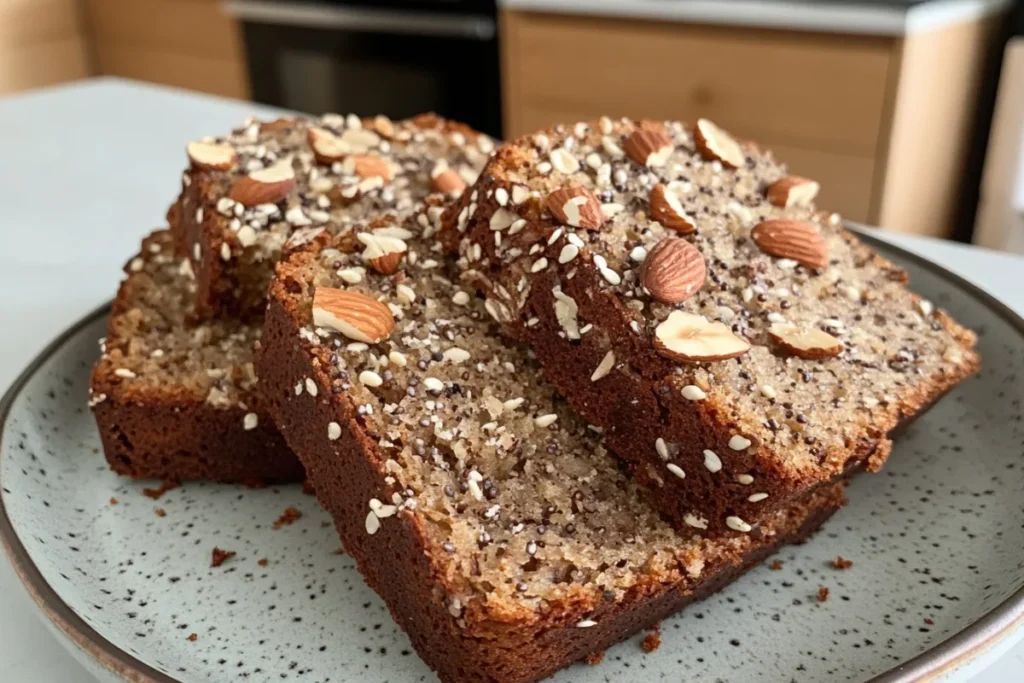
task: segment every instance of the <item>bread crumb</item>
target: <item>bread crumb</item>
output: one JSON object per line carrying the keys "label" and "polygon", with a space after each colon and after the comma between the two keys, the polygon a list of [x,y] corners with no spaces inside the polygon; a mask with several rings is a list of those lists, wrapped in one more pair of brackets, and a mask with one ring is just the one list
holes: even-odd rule
{"label": "bread crumb", "polygon": [[337,555],[345,555],[346,553],[344,547],[339,546],[338,548],[331,552],[334,554]]}
{"label": "bread crumb", "polygon": [[150,488],[144,488],[142,491],[144,495],[152,499],[156,500],[162,497],[168,491],[178,488],[181,484],[176,480],[164,480],[161,484],[160,488],[156,489]]}
{"label": "bread crumb", "polygon": [[118,500],[114,497],[111,497],[109,501],[109,503],[112,507],[113,506],[118,504]]}
{"label": "bread crumb", "polygon": [[831,566],[837,569],[844,570],[849,568],[853,566],[853,561],[845,559],[841,556],[838,556],[831,561]]}
{"label": "bread crumb", "polygon": [[219,567],[226,561],[236,555],[236,551],[226,551],[216,547],[212,551],[211,567],[214,568]]}
{"label": "bread crumb", "polygon": [[194,642],[198,639],[198,635],[195,633],[191,633],[187,638],[188,642]]}
{"label": "bread crumb", "polygon": [[302,513],[295,507],[288,507],[282,514],[273,524],[274,529],[279,529],[283,526],[290,525],[302,517]]}
{"label": "bread crumb", "polygon": [[585,663],[589,665],[596,665],[600,664],[603,660],[605,655],[604,651],[589,653],[584,659]]}
{"label": "bread crumb", "polygon": [[265,558],[258,560],[258,565],[262,567],[264,567],[268,566],[269,562],[266,558]]}
{"label": "bread crumb", "polygon": [[776,559],[770,563],[769,568],[773,571],[779,571],[783,568],[783,564],[780,560]]}
{"label": "bread crumb", "polygon": [[652,653],[660,647],[661,643],[661,636],[660,632],[656,631],[646,635],[642,641],[641,646],[645,653]]}
{"label": "bread crumb", "polygon": [[160,507],[154,509],[155,514],[159,517],[165,517],[166,513],[165,509],[164,509]]}
{"label": "bread crumb", "polygon": [[818,590],[817,597],[818,601],[824,602],[828,600],[830,590],[826,587],[820,587]]}

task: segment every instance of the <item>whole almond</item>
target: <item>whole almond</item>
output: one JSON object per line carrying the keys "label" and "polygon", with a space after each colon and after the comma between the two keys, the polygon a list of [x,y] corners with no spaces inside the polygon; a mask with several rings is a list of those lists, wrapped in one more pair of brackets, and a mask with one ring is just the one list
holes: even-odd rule
{"label": "whole almond", "polygon": [[384,304],[364,294],[357,292],[327,287],[318,287],[314,292],[312,313],[314,325],[336,330],[348,338],[366,343],[377,343],[387,338],[395,328],[395,321],[390,309]]}
{"label": "whole almond", "polygon": [[732,168],[738,168],[745,165],[745,155],[740,145],[732,136],[712,122],[706,119],[698,119],[694,132],[695,145],[705,158],[719,161],[725,166]]}
{"label": "whole almond", "polygon": [[186,150],[192,166],[199,169],[226,171],[233,169],[237,162],[237,155],[233,147],[229,144],[195,141],[188,143]]}
{"label": "whole almond", "polygon": [[395,136],[395,128],[393,123],[387,116],[379,115],[374,118],[373,127],[382,138],[391,139]]}
{"label": "whole almond", "polygon": [[434,191],[452,195],[460,194],[466,188],[466,183],[457,172],[448,167],[447,164],[437,163],[431,174],[431,186]]}
{"label": "whole almond", "polygon": [[270,203],[277,203],[285,199],[295,186],[296,182],[291,159],[285,158],[271,166],[251,173],[238,179],[228,192],[228,197],[247,207]]}
{"label": "whole almond", "polygon": [[672,140],[664,133],[652,127],[644,127],[635,130],[628,136],[623,144],[623,149],[626,155],[636,163],[646,167],[657,167],[664,166],[673,150]]}
{"label": "whole almond", "polygon": [[694,219],[685,212],[677,195],[664,184],[658,184],[651,189],[649,200],[650,216],[665,227],[683,234],[693,233],[697,228]]}
{"label": "whole almond", "polygon": [[342,160],[352,150],[351,146],[333,133],[325,129],[311,126],[307,131],[307,141],[318,163],[327,164]]}
{"label": "whole almond", "polygon": [[808,221],[785,219],[771,219],[757,224],[753,229],[751,235],[756,244],[766,253],[781,258],[791,259],[809,268],[823,269],[828,263],[827,246],[816,224]]}
{"label": "whole almond", "polygon": [[812,180],[797,176],[787,176],[778,180],[769,186],[766,192],[766,196],[771,204],[782,208],[803,207],[809,206],[815,199],[820,189],[820,184]]}
{"label": "whole almond", "polygon": [[684,239],[672,237],[665,237],[648,252],[641,269],[641,282],[657,300],[671,304],[679,303],[690,297],[702,287],[706,277],[706,264],[704,258],[698,249]]}
{"label": "whole almond", "polygon": [[407,250],[407,245],[403,239],[386,234],[376,233],[361,233],[356,236],[365,247],[362,256],[378,273],[389,275],[393,274],[397,271],[403,256]]}
{"label": "whole almond", "polygon": [[708,320],[702,316],[677,310],[672,312],[665,321],[661,322],[655,330],[654,347],[659,354],[673,360],[687,362],[717,361],[738,357],[750,351],[750,344],[735,335],[728,326],[720,322]]}
{"label": "whole almond", "polygon": [[295,126],[296,122],[296,118],[281,117],[271,121],[259,122],[259,130],[261,133],[266,132],[274,132],[289,129]]}
{"label": "whole almond", "polygon": [[392,174],[390,166],[386,160],[376,155],[369,155],[357,154],[346,157],[344,164],[344,171],[347,173],[353,173],[362,178],[378,177],[382,179],[386,182],[392,180]]}
{"label": "whole almond", "polygon": [[799,357],[807,359],[820,359],[837,356],[843,351],[843,343],[831,335],[817,328],[802,329],[794,325],[786,323],[776,323],[769,328],[768,334],[777,344],[790,353]]}
{"label": "whole almond", "polygon": [[548,195],[545,202],[546,207],[560,223],[574,227],[590,230],[597,230],[604,224],[604,218],[600,202],[591,190],[578,186],[562,187]]}

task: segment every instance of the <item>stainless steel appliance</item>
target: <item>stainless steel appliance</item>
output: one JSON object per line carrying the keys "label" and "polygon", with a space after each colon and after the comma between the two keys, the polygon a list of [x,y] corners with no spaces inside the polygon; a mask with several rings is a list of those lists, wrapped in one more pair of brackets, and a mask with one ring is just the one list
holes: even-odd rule
{"label": "stainless steel appliance", "polygon": [[253,97],[258,102],[309,112],[354,112],[363,116],[381,113],[397,119],[430,110],[499,137],[501,133],[500,85],[495,0],[324,0],[319,2],[288,0],[229,0],[224,8],[243,25]]}

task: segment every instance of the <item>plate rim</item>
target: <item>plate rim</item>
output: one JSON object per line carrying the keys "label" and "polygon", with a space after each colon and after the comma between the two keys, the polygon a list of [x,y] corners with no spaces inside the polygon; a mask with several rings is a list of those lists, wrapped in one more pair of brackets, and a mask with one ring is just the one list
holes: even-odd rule
{"label": "plate rim", "polygon": [[[131,683],[183,683],[149,666],[97,632],[69,607],[43,576],[16,533],[0,495],[0,545],[26,591],[33,600],[41,615],[50,620],[66,638],[110,672]],[[932,680],[980,657],[1024,624],[1024,586],[966,628],[952,635],[909,660],[871,679],[867,683],[907,683]],[[858,238],[885,255],[887,251],[932,273],[972,296],[1015,330],[1024,343],[1024,318],[984,289],[941,265],[901,247],[849,225]],[[4,434],[11,407],[28,382],[51,357],[71,338],[111,310],[112,301],[101,305],[78,320],[60,333],[35,356],[11,384],[0,399],[0,438]]]}

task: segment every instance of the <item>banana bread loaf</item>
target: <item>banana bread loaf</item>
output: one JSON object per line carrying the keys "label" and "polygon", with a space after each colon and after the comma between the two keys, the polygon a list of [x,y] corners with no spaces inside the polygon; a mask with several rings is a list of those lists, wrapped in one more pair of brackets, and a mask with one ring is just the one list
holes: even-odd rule
{"label": "banana bread loaf", "polygon": [[706,119],[693,128],[678,123],[602,119],[525,136],[501,148],[443,219],[443,239],[451,252],[457,250],[464,282],[485,295],[487,309],[511,335],[532,347],[549,379],[582,416],[604,430],[607,444],[631,466],[635,477],[675,526],[709,533],[745,533],[788,500],[861,464],[877,470],[891,451],[890,432],[978,369],[973,334],[906,288],[906,274],[842,229],[837,216],[815,212],[816,182],[789,175],[770,153],[737,141]]}
{"label": "banana bread loaf", "polygon": [[297,228],[320,227],[338,233],[353,221],[380,210],[409,211],[431,191],[457,192],[473,181],[494,145],[491,139],[462,125],[426,114],[407,121],[393,122],[384,117],[365,119],[328,114],[318,119],[281,119],[270,122],[250,121],[225,137],[192,142],[186,147],[191,167],[183,174],[181,195],[167,214],[180,252],[190,258],[197,282],[196,311],[201,318],[219,315],[262,316],[268,283],[284,242]]}
{"label": "banana bread loaf", "polygon": [[201,479],[252,484],[301,481],[305,472],[287,447],[262,406],[253,369],[252,348],[260,333],[260,325],[224,320],[196,323],[191,316],[195,286],[186,261],[175,256],[169,231],[156,231],[144,240],[140,254],[126,265],[126,276],[113,303],[102,354],[91,376],[90,400],[108,462],[115,472],[136,478]]}
{"label": "banana bread loaf", "polygon": [[[766,517],[755,533],[713,541],[687,531],[677,532],[659,518],[593,431],[558,399],[525,350],[502,342],[480,299],[450,280],[436,259],[440,246],[419,234],[422,225],[413,219],[402,225],[386,216],[324,247],[322,234],[277,266],[257,362],[261,390],[279,427],[306,467],[320,500],[333,517],[344,544],[370,586],[380,594],[427,664],[448,683],[533,681],[602,649],[723,586],[780,544],[802,539],[843,502],[842,485],[833,484]],[[375,233],[405,241],[402,261],[380,273],[373,248]],[[427,220],[427,236],[436,228]]]}

